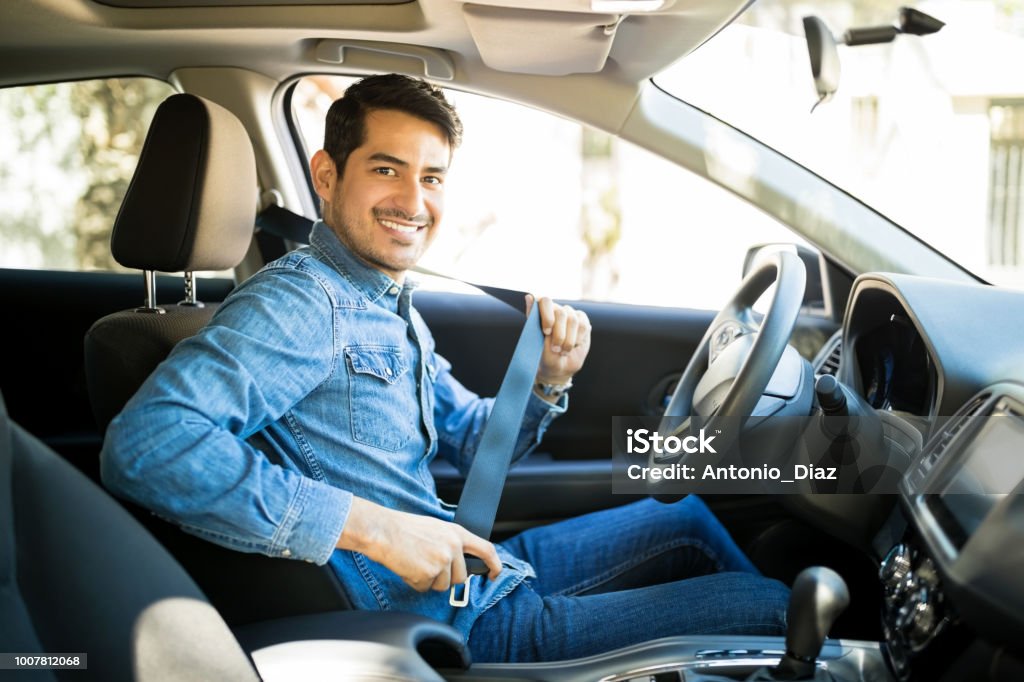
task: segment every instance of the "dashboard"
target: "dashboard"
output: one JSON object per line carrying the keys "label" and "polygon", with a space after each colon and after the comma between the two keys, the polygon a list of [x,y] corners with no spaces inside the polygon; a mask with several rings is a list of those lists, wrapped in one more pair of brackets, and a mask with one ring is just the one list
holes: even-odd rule
{"label": "dashboard", "polygon": [[837,376],[875,410],[919,429],[923,445],[914,452],[899,487],[898,503],[870,542],[880,561],[879,577],[883,593],[883,652],[896,679],[1024,679],[1024,485],[1024,292],[905,276],[872,273],[857,279],[847,310]]}
{"label": "dashboard", "polygon": [[980,390],[1003,381],[1024,381],[1024,291],[897,274],[867,273],[856,280],[844,320],[842,344],[843,355],[836,377],[859,393],[872,407],[926,421],[925,438],[946,417],[953,414]]}
{"label": "dashboard", "polygon": [[862,394],[868,404],[874,408],[920,416],[926,416],[930,414],[935,397],[935,367],[921,336],[906,316],[894,311],[886,322],[866,332],[860,337],[856,346],[856,358]]}

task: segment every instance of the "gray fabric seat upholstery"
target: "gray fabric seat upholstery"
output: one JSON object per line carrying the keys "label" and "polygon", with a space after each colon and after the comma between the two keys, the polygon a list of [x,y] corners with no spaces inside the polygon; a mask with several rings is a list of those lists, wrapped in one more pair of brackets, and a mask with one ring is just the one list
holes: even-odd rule
{"label": "gray fabric seat upholstery", "polygon": [[[239,263],[251,243],[257,209],[257,182],[253,147],[241,122],[230,112],[202,98],[180,93],[162,103],[155,114],[136,170],[115,223],[111,245],[113,255],[122,265],[148,273],[230,269]],[[229,550],[189,535],[132,504],[125,503],[200,585],[220,613],[232,626],[282,617],[350,608],[350,603],[334,573],[326,567]],[[96,321],[85,337],[85,367],[88,389],[97,424],[102,431],[178,342],[197,333],[213,317],[215,306],[166,305],[157,313],[151,300],[144,308],[118,312]],[[275,455],[262,447],[258,437],[251,441],[274,459]]]}
{"label": "gray fabric seat upholstery", "polygon": [[[74,680],[257,680],[258,676],[231,632],[192,580],[171,557],[124,509],[81,473],[8,418],[0,396],[0,652],[88,653],[88,670],[65,672]],[[53,671],[18,673],[17,679],[59,680]]]}
{"label": "gray fabric seat upholstery", "polygon": [[98,427],[102,433],[155,368],[166,358],[177,343],[195,334],[208,323],[216,309],[216,305],[208,304],[201,308],[178,305],[164,307],[165,314],[146,314],[131,310],[121,311],[101,318],[88,331],[85,342],[85,366],[91,405]]}

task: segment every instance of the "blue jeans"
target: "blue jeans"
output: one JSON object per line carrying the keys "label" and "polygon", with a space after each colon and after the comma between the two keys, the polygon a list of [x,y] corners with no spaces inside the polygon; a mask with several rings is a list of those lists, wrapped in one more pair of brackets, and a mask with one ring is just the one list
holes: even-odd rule
{"label": "blue jeans", "polygon": [[701,499],[693,495],[671,505],[649,499],[527,531],[501,543],[510,553],[533,564],[538,577],[527,580],[479,617],[471,630],[469,644],[474,660],[481,662],[531,662],[578,658],[661,637],[692,634],[784,634],[788,590],[781,582],[762,577]]}

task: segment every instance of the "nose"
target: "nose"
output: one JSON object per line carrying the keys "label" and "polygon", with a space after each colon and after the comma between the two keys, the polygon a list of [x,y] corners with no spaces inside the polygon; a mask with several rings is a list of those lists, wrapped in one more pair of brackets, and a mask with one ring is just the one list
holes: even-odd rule
{"label": "nose", "polygon": [[401,182],[393,198],[395,207],[403,212],[409,220],[419,217],[425,217],[429,215],[424,189],[416,176],[410,176]]}

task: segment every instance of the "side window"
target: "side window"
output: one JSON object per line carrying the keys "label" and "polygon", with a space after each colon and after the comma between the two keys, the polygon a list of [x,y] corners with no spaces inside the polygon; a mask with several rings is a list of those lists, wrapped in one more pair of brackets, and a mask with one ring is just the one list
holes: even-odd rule
{"label": "side window", "polygon": [[133,173],[152,117],[158,104],[174,92],[167,83],[147,78],[125,78],[15,87],[0,90],[0,190],[0,267],[35,269],[80,270],[123,270],[110,255],[109,240],[114,220]]}
{"label": "side window", "polygon": [[[739,283],[746,250],[755,243],[801,241],[784,226],[716,185],[652,153],[606,133],[520,105],[457,91],[446,91],[465,125],[464,142],[455,154],[447,182],[443,228],[423,260],[423,266],[471,281],[533,291],[561,298],[714,309],[723,305]],[[308,77],[298,82],[293,99],[293,114],[306,145],[306,158],[322,146],[326,110],[355,78]]]}

